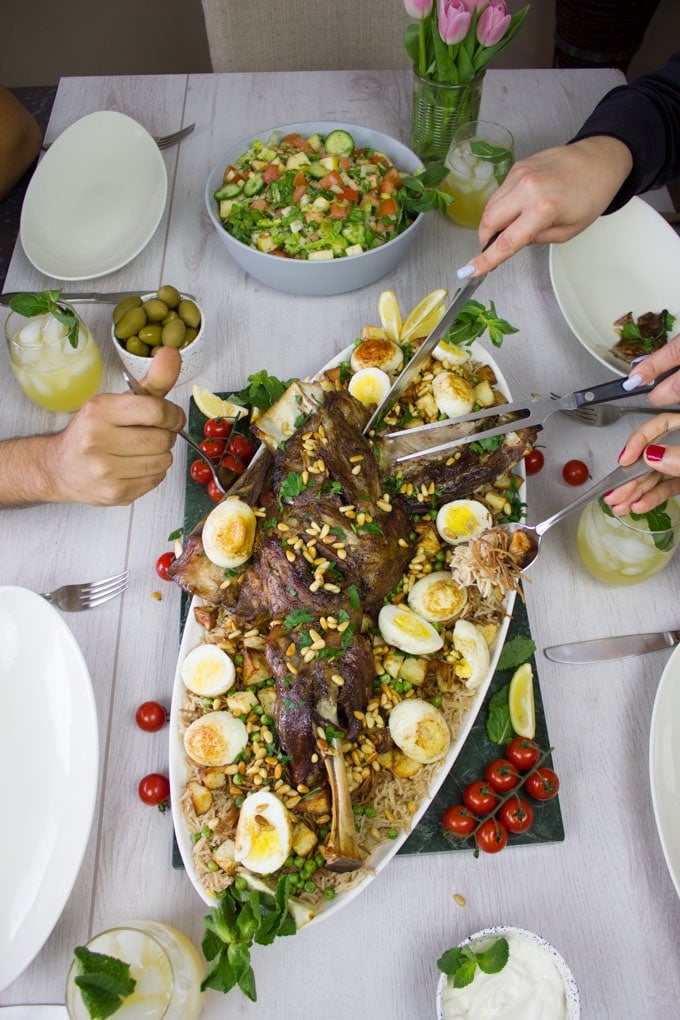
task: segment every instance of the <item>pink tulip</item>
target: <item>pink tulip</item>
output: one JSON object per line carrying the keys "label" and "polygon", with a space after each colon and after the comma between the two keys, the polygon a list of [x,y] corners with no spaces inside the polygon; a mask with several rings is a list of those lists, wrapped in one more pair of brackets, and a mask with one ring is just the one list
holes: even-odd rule
{"label": "pink tulip", "polygon": [[472,13],[476,9],[481,13],[489,4],[490,0],[467,0],[467,4]]}
{"label": "pink tulip", "polygon": [[449,45],[458,44],[465,38],[471,22],[471,12],[466,0],[438,0],[438,29],[443,42]]}
{"label": "pink tulip", "polygon": [[482,11],[477,24],[477,39],[480,44],[487,47],[495,45],[506,33],[510,25],[511,15],[507,13],[503,0],[491,0],[490,4]]}
{"label": "pink tulip", "polygon": [[433,0],[404,0],[404,6],[409,17],[419,21],[425,20],[429,15],[433,6]]}

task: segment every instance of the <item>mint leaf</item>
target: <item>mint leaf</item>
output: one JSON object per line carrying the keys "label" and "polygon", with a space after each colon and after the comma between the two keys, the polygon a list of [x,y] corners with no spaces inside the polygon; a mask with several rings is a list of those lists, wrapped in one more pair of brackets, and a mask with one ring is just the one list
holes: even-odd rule
{"label": "mint leaf", "polygon": [[85,947],[77,947],[74,952],[78,974],[74,980],[79,989],[84,1003],[92,1020],[104,1020],[118,1010],[126,997],[133,993],[137,982],[131,977],[129,964],[117,958],[102,954],[92,952]]}
{"label": "mint leaf", "polygon": [[11,309],[18,314],[28,318],[42,314],[50,310],[50,303],[45,294],[19,294],[12,298],[9,303]]}
{"label": "mint leaf", "polygon": [[517,635],[507,642],[502,649],[496,668],[499,670],[503,670],[521,665],[529,659],[536,649],[535,643],[531,638],[521,635]]}
{"label": "mint leaf", "polygon": [[74,311],[70,306],[58,303],[61,292],[60,290],[49,290],[34,294],[19,294],[10,300],[10,308],[17,313],[28,318],[47,313],[50,314],[65,326],[70,345],[75,349],[78,345],[79,321]]}
{"label": "mint leaf", "polygon": [[473,981],[477,965],[485,973],[491,974],[500,972],[506,964],[509,956],[508,940],[501,936],[485,949],[476,954],[470,946],[448,949],[437,962],[438,968],[449,977],[454,988],[460,988],[465,987]]}
{"label": "mint leaf", "polygon": [[490,700],[486,728],[487,736],[493,743],[506,744],[515,734],[510,718],[509,707],[509,684],[506,684],[495,693]]}
{"label": "mint leaf", "polygon": [[480,968],[484,973],[491,974],[497,973],[503,969],[509,958],[509,946],[506,938],[502,937],[496,940],[491,946],[477,955],[477,961]]}

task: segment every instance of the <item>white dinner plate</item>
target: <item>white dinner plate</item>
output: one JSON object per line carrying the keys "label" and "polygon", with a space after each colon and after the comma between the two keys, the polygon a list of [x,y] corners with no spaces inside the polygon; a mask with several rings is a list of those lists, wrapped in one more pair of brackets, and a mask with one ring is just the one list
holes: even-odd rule
{"label": "white dinner plate", "polygon": [[99,277],[112,272],[127,264],[147,245],[161,221],[167,194],[167,171],[161,152],[149,133],[129,116],[113,111],[99,111],[83,117],[68,128],[56,139],[42,159],[29,183],[21,213],[20,238],[25,254],[35,267],[48,276],[61,280],[81,280]]}
{"label": "white dinner plate", "polygon": [[680,328],[680,237],[658,212],[642,199],[636,196],[617,212],[601,217],[579,235],[564,243],[550,245],[549,264],[552,287],[565,320],[576,337],[587,351],[618,376],[628,376],[629,365],[614,356],[611,349],[620,339],[612,323],[630,311],[636,318],[649,311],[657,312],[666,309],[677,318],[676,331]]}
{"label": "white dinner plate", "polygon": [[666,862],[678,896],[680,896],[680,646],[671,655],[661,676],[656,695],[651,719],[649,761],[652,800],[658,833]]}
{"label": "white dinner plate", "polygon": [[38,953],[62,912],[77,876],[90,833],[97,791],[98,759],[98,730],[95,703],[88,668],[73,635],[56,610],[35,593],[19,587],[0,587],[0,816],[3,820],[3,837],[0,843],[0,990],[10,984]]}
{"label": "white dinner plate", "polygon": [[[186,689],[180,674],[181,664],[188,653],[199,644],[205,631],[195,620],[194,607],[202,605],[202,601],[194,596],[189,609],[180,647],[171,703],[169,764],[173,820],[177,842],[187,873],[196,891],[206,904],[214,906],[215,900],[204,888],[193,864],[191,835],[181,813],[181,795],[187,781],[185,750],[179,731],[179,715]],[[452,742],[448,752],[433,780],[428,793],[412,817],[412,831],[424,815],[459,754],[482,705],[494,674],[510,622],[516,593],[512,592],[506,596],[505,607],[506,611],[499,629],[487,677],[478,688],[476,698],[466,715],[457,738]],[[309,924],[328,918],[353,900],[391,860],[408,838],[410,832],[401,832],[397,838],[379,846],[366,864],[371,870],[364,880],[320,905]],[[473,360],[492,366],[500,390],[511,399],[509,388],[496,362],[480,344],[475,342],[469,347]],[[353,349],[349,347],[322,369],[320,373],[342,362],[348,362]]]}

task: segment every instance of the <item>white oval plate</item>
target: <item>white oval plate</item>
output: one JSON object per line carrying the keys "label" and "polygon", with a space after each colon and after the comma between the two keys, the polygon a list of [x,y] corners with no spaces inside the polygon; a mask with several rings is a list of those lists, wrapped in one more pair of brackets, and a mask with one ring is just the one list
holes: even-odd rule
{"label": "white oval plate", "polygon": [[97,792],[98,760],[98,729],[95,703],[88,668],[73,635],[56,610],[35,593],[19,587],[0,587],[0,776],[0,816],[3,820],[4,837],[0,842],[0,990],[10,984],[38,953],[62,912],[77,876],[90,833]]}
{"label": "white oval plate", "polygon": [[63,132],[44,155],[28,186],[21,214],[20,237],[25,254],[35,267],[47,276],[70,281],[96,278],[112,272],[129,263],[150,241],[163,215],[167,193],[167,171],[161,152],[149,133],[132,118],[114,111],[99,111],[81,118]]}
{"label": "white oval plate", "polygon": [[[172,813],[177,843],[188,875],[198,894],[207,905],[215,906],[215,899],[205,890],[193,865],[191,835],[182,816],[180,800],[187,778],[184,746],[179,734],[179,715],[186,688],[181,678],[180,667],[187,654],[200,643],[204,630],[195,620],[193,607],[202,605],[201,599],[194,597],[190,605],[180,647],[171,703],[169,763]],[[501,652],[510,622],[515,596],[514,592],[506,596],[505,613],[497,638],[488,675],[477,691],[477,697],[470,707],[457,738],[452,742],[449,751],[412,820],[412,832],[426,812],[461,750],[485,698]],[[347,904],[364,889],[375,876],[380,873],[405,842],[410,833],[402,832],[398,838],[380,846],[365,865],[372,870],[362,882],[320,905],[310,924],[329,917]],[[509,387],[494,359],[480,344],[474,342],[470,348],[473,359],[492,366],[501,390],[511,399]],[[349,361],[353,348],[350,346],[325,366],[319,374],[343,361]]]}
{"label": "white oval plate", "polygon": [[666,863],[678,896],[680,896],[680,646],[671,654],[659,681],[651,718],[649,760],[651,794],[657,828]]}
{"label": "white oval plate", "polygon": [[628,376],[629,365],[614,356],[611,350],[619,339],[612,323],[630,311],[636,317],[649,311],[658,312],[665,308],[674,315],[680,329],[680,289],[677,284],[680,268],[680,235],[643,199],[635,197],[616,213],[601,217],[580,234],[565,243],[550,245],[549,264],[552,287],[565,320],[578,340],[589,353],[618,376]]}

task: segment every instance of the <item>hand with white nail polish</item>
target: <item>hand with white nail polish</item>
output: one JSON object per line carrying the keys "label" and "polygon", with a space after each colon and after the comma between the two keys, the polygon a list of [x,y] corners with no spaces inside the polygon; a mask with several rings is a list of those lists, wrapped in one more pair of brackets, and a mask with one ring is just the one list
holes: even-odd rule
{"label": "hand with white nail polish", "polygon": [[639,386],[649,384],[665,372],[676,367],[678,371],[661,382],[649,392],[648,397],[651,404],[656,407],[663,407],[680,403],[680,333],[664,346],[640,360],[631,368],[631,375],[621,384],[627,392]]}

